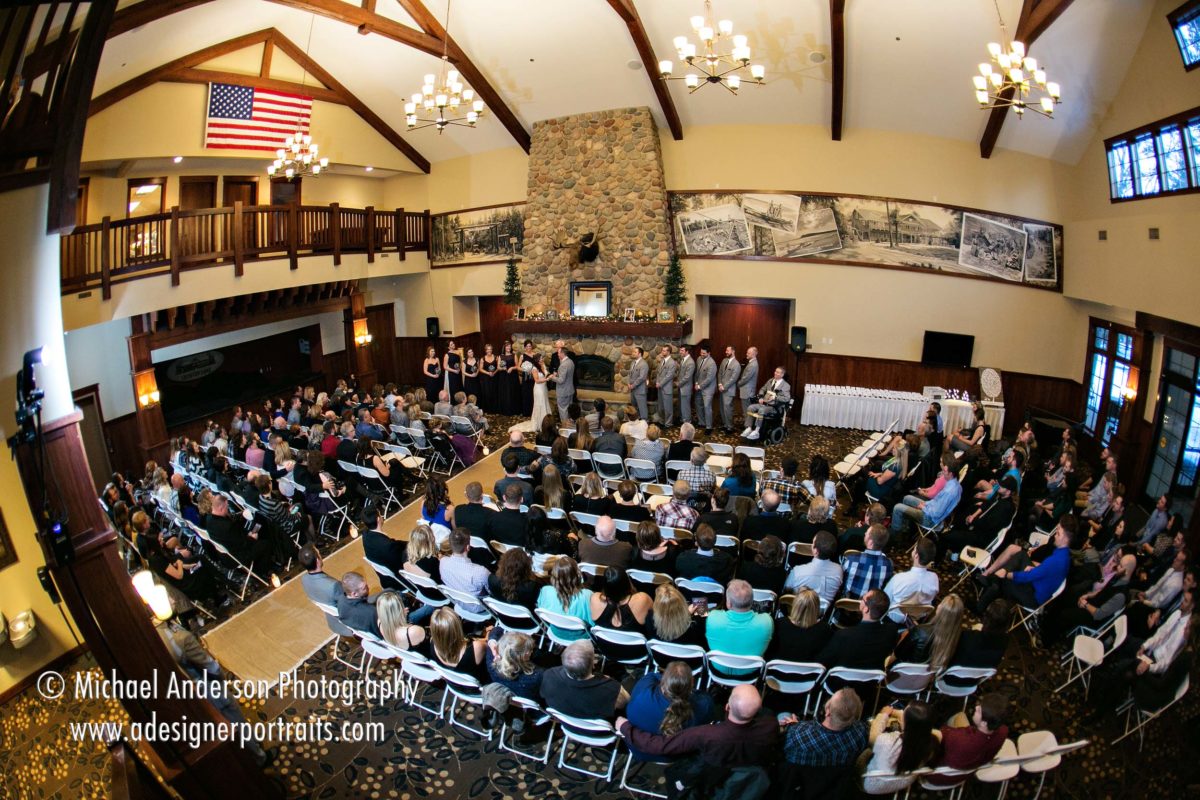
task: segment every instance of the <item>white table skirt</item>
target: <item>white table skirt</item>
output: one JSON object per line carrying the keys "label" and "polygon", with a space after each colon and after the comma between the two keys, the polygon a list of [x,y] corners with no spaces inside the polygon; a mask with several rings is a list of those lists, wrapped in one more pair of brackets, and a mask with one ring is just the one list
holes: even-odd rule
{"label": "white table skirt", "polygon": [[[920,393],[854,387],[807,384],[805,391],[800,424],[864,430],[884,430],[898,420],[897,430],[915,429],[923,419],[930,400]],[[973,418],[969,402],[958,400],[942,400],[941,404],[945,431],[954,432],[966,426]],[[1004,406],[986,405],[984,418],[992,427],[993,437],[998,437],[1003,429]]]}

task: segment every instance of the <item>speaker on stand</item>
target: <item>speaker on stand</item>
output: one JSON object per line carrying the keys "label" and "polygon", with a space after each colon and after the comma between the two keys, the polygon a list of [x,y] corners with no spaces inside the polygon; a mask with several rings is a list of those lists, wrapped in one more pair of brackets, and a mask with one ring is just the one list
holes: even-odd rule
{"label": "speaker on stand", "polygon": [[793,355],[793,366],[790,383],[792,384],[792,395],[800,402],[793,405],[793,415],[798,417],[799,407],[803,403],[802,394],[803,388],[800,373],[800,358],[807,348],[807,326],[792,326],[790,336],[789,347]]}

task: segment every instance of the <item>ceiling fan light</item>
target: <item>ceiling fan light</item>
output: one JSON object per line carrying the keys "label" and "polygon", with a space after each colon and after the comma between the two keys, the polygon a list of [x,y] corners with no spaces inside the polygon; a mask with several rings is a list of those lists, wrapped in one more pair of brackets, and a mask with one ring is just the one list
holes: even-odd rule
{"label": "ceiling fan light", "polygon": [[684,59],[690,59],[696,57],[697,49],[695,44],[689,42],[684,49]]}
{"label": "ceiling fan light", "polygon": [[1049,114],[1053,112],[1054,104],[1054,100],[1049,97],[1042,97],[1040,102],[1042,110],[1046,113]]}
{"label": "ceiling fan light", "polygon": [[981,76],[988,77],[993,71],[991,65],[987,63],[980,63],[978,67]]}

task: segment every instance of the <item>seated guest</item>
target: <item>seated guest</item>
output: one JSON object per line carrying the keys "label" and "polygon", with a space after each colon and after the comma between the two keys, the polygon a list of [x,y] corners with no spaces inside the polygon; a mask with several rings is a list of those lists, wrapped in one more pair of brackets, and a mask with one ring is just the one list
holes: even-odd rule
{"label": "seated guest", "polygon": [[705,618],[694,616],[687,600],[673,583],[661,583],[656,588],[653,606],[646,626],[652,635],[647,637],[670,643],[693,645],[702,647],[706,646],[705,633]]}
{"label": "seated guest", "polygon": [[273,543],[270,539],[267,527],[247,530],[243,516],[230,516],[228,500],[224,495],[217,494],[212,497],[211,510],[205,521],[205,528],[210,538],[223,547],[243,565],[254,570],[258,575],[266,575],[275,564]]}
{"label": "seated guest", "polygon": [[567,438],[569,448],[591,452],[596,440],[591,431],[591,426],[586,417],[581,416],[575,420],[575,429]]}
{"label": "seated guest", "polygon": [[436,583],[441,583],[440,566],[439,560],[440,552],[434,535],[428,525],[417,525],[410,534],[405,562],[403,568],[405,572],[433,579]]}
{"label": "seated guest", "polygon": [[368,596],[368,586],[364,578],[356,572],[346,572],[339,585],[333,588],[334,604],[338,611],[338,620],[354,630],[365,631],[380,637],[376,611]]}
{"label": "seated guest", "polygon": [[742,525],[741,538],[751,540],[759,540],[766,536],[771,535],[781,540],[790,538],[791,522],[789,518],[779,513],[778,510],[781,500],[780,496],[773,489],[765,489],[762,494],[760,502],[761,512],[747,516]]}
{"label": "seated guest", "polygon": [[765,653],[773,632],[773,626],[770,615],[753,611],[753,589],[746,581],[735,579],[730,581],[726,590],[726,610],[716,610],[709,613],[706,624],[706,637],[709,649],[736,655],[761,656]]}
{"label": "seated guest", "polygon": [[[892,438],[883,454],[884,460],[877,470],[867,470],[864,491],[869,498],[886,502],[899,490],[908,474],[910,448],[906,438],[897,432]],[[914,434],[913,439],[917,438]]]}
{"label": "seated guest", "polygon": [[488,595],[503,602],[523,606],[531,611],[536,607],[539,594],[545,583],[533,573],[531,557],[524,549],[514,547],[507,550],[500,556],[495,573],[488,576]]}
{"label": "seated guest", "polygon": [[904,531],[909,521],[912,520],[927,528],[936,527],[951,516],[961,497],[961,488],[955,472],[958,468],[956,460],[951,455],[944,455],[941,460],[941,470],[939,476],[945,483],[931,500],[925,500],[910,494],[893,507],[891,529],[895,535]]}
{"label": "seated guest", "polygon": [[487,644],[483,638],[467,638],[464,632],[462,620],[452,607],[446,606],[434,610],[430,623],[431,656],[439,663],[450,670],[474,677],[482,683],[490,681],[486,666]]}
{"label": "seated guest", "polygon": [[1113,497],[1117,493],[1118,479],[1115,472],[1110,471],[1104,473],[1093,489],[1088,493],[1082,516],[1085,520],[1099,520],[1108,509]]}
{"label": "seated guest", "polygon": [[897,624],[903,624],[905,616],[898,606],[904,604],[914,604],[923,605],[930,604],[937,597],[939,586],[939,576],[929,568],[936,556],[936,543],[929,538],[921,538],[912,551],[912,565],[909,571],[895,573],[891,579],[884,585],[883,590],[888,596],[891,604],[890,618]]}
{"label": "seated guest", "polygon": [[613,502],[603,485],[602,480],[596,472],[589,472],[584,477],[583,486],[573,500],[573,506],[574,510],[582,513],[600,516],[609,515]]}
{"label": "seated guest", "polygon": [[[408,474],[408,470],[396,459],[384,459],[375,451],[370,439],[361,436],[358,441],[358,449],[356,463],[360,466],[375,470],[386,485],[400,495],[404,493],[406,486],[415,482],[415,478]],[[374,490],[378,485],[370,487]]]}
{"label": "seated guest", "polygon": [[789,542],[799,542],[807,544],[811,544],[817,533],[824,531],[836,536],[838,532],[835,523],[830,519],[828,511],[829,505],[825,497],[817,496],[810,503],[804,516],[795,518],[791,523],[787,535]]}
{"label": "seated guest", "polygon": [[459,422],[455,432],[470,436],[477,431],[488,430],[488,422],[482,410],[463,391],[454,395],[455,404],[452,410],[454,416],[465,418],[470,425],[469,430]]}
{"label": "seated guest", "polygon": [[564,477],[556,464],[550,463],[543,466],[541,483],[535,488],[534,497],[535,503],[543,506],[546,510],[557,509],[569,514],[572,509],[572,502],[573,496],[564,487]]}
{"label": "seated guest", "polygon": [[552,447],[554,442],[559,436],[559,428],[554,414],[545,414],[541,421],[540,428],[535,437],[535,445],[543,447]]}
{"label": "seated guest", "polygon": [[[630,694],[630,699],[625,711],[629,722],[637,729],[669,737],[685,729],[707,724],[713,720],[714,704],[710,695],[695,690],[693,677],[690,669],[683,661],[672,661],[660,672],[648,673],[638,680]],[[631,743],[631,752],[635,759],[643,760],[651,757],[634,750]]]}
{"label": "seated guest", "polygon": [[160,534],[160,539],[151,547],[147,558],[150,569],[166,583],[181,592],[190,600],[214,603],[219,602],[220,594],[212,568],[205,566],[199,555],[181,544],[179,537],[164,529]]}
{"label": "seated guest", "polygon": [[618,456],[623,460],[627,454],[627,444],[624,436],[614,430],[614,423],[611,417],[606,416],[600,422],[601,434],[596,440],[592,450],[593,453],[604,453]]}
{"label": "seated guest", "polygon": [[831,474],[829,461],[825,457],[818,454],[811,459],[808,470],[809,478],[802,482],[802,487],[813,499],[824,498],[827,502],[827,514],[829,519],[833,518],[837,506],[836,483],[829,478]]}
{"label": "seated guest", "polygon": [[456,526],[467,529],[472,535],[483,537],[489,520],[496,515],[498,511],[483,505],[483,492],[481,484],[475,480],[466,485],[464,492],[467,502],[455,507],[454,516]]}
{"label": "seated guest", "polygon": [[434,405],[433,414],[439,416],[450,416],[452,412],[452,408],[450,395],[448,391],[443,390],[438,393],[438,397],[437,401]]}
{"label": "seated guest", "polygon": [[425,496],[421,508],[421,519],[431,526],[440,526],[447,529],[454,528],[454,506],[450,500],[445,480],[431,474],[427,480]]}
{"label": "seated guest", "polygon": [[[339,581],[323,571],[323,562],[317,548],[310,544],[305,544],[299,551],[298,560],[304,571],[301,576],[301,585],[307,597],[311,600],[326,606],[336,606],[334,587],[339,585]],[[327,614],[326,619],[336,624],[338,619],[334,616]]]}
{"label": "seated guest", "polygon": [[842,667],[867,670],[883,668],[886,660],[894,650],[898,634],[898,629],[886,619],[889,603],[888,596],[878,589],[872,589],[860,599],[861,622],[853,626],[836,630],[816,660],[828,667]]}
{"label": "seated guest", "polygon": [[782,587],[786,573],[784,562],[785,552],[783,542],[775,535],[768,535],[759,542],[753,560],[744,556],[739,565],[737,573],[739,577],[750,583],[753,588],[771,591],[778,595]]}
{"label": "seated guest", "polygon": [[496,541],[505,544],[525,548],[530,547],[530,540],[527,516],[521,512],[521,503],[523,492],[518,481],[507,485],[502,496],[502,509],[487,516],[480,537],[489,542]]}
{"label": "seated guest", "polygon": [[517,455],[506,450],[501,457],[501,465],[504,471],[504,477],[496,481],[493,488],[494,496],[498,501],[505,496],[506,490],[509,485],[516,485],[520,490],[521,499],[519,505],[532,505],[534,501],[534,492],[532,484],[518,476],[521,466]]}
{"label": "seated guest", "polygon": [[1169,519],[1169,498],[1166,494],[1157,499],[1155,507],[1144,526],[1137,534],[1138,544],[1150,544],[1159,533],[1166,529]]}
{"label": "seated guest", "polygon": [[734,565],[734,558],[727,553],[715,548],[716,534],[708,525],[700,525],[694,535],[694,548],[680,553],[676,560],[677,577],[689,579],[705,578],[718,583],[724,583],[732,573]]}
{"label": "seated guest", "polygon": [[1158,620],[1165,616],[1177,602],[1181,593],[1185,588],[1194,587],[1196,582],[1195,573],[1187,570],[1189,555],[1187,549],[1179,549],[1176,553],[1171,567],[1146,591],[1136,591],[1132,593],[1130,604],[1126,612],[1129,628],[1129,636],[1145,639],[1156,626]]}
{"label": "seated guest", "polygon": [[1012,619],[1012,603],[1003,599],[996,599],[989,604],[982,616],[982,626],[978,630],[970,628],[961,632],[954,654],[950,662],[950,666],[960,666],[986,668],[997,668],[1004,657],[1008,642],[1008,629]]}
{"label": "seated guest", "polygon": [[806,494],[797,475],[799,463],[793,456],[787,456],[782,460],[780,476],[764,479],[762,492],[764,497],[769,490],[777,494],[781,502],[793,507],[799,503],[805,498]]}
{"label": "seated guest", "polygon": [[688,461],[693,450],[698,447],[702,448],[701,444],[694,441],[695,427],[689,422],[685,422],[680,427],[678,441],[671,443],[667,450],[666,461]]}
{"label": "seated guest", "polygon": [[1046,493],[1044,497],[1034,502],[1030,514],[1030,527],[1049,528],[1054,525],[1054,521],[1073,509],[1075,499],[1074,488],[1076,480],[1074,472],[1075,459],[1071,451],[1063,450],[1055,461],[1050,462],[1047,467],[1045,478]]}
{"label": "seated guest", "polygon": [[974,421],[971,426],[950,435],[946,440],[945,450],[949,453],[964,452],[978,445],[983,447],[986,428],[984,411],[982,407],[977,405],[974,409]]}
{"label": "seated guest", "polygon": [[713,489],[709,498],[709,510],[700,514],[693,527],[697,527],[702,524],[709,524],[718,535],[739,536],[739,528],[742,523],[736,511],[730,509],[729,491],[721,487]]}
{"label": "seated guest", "polygon": [[623,480],[618,485],[617,491],[612,497],[612,503],[609,510],[609,516],[614,518],[631,522],[640,522],[652,519],[652,514],[650,510],[639,502],[637,483],[629,480]]}
{"label": "seated guest", "polygon": [[964,527],[958,527],[936,536],[937,554],[935,564],[940,564],[944,553],[950,551],[952,560],[956,560],[963,547],[985,548],[994,540],[997,535],[1013,521],[1016,508],[1014,495],[1017,490],[1017,482],[1010,476],[1004,476],[998,485],[995,495],[985,501],[981,507],[966,518]]}
{"label": "seated guest", "polygon": [[660,439],[661,431],[657,425],[648,425],[644,439],[635,441],[631,458],[648,460],[654,464],[654,470],[633,468],[629,477],[639,481],[657,482],[662,473],[665,460],[665,451],[664,442]]}
{"label": "seated guest", "polygon": [[[544,455],[531,465],[531,469],[542,471],[542,481],[544,485],[544,473],[546,469],[552,466],[556,469],[564,489],[569,489],[570,485],[568,478],[574,473],[575,465],[574,461],[570,456],[567,441],[563,436],[557,436],[551,446],[551,451],[549,455]],[[535,471],[535,479],[538,473]]]}
{"label": "seated guest", "polygon": [[866,507],[859,524],[848,528],[837,537],[838,541],[839,552],[844,552],[849,549],[861,550],[865,548],[865,536],[868,529],[873,525],[882,525],[886,523],[888,518],[888,512],[886,507],[879,503],[872,503]]}
{"label": "seated guest", "polygon": [[965,608],[961,599],[955,594],[949,594],[938,605],[931,620],[907,630],[896,648],[897,660],[902,662],[927,663],[936,671],[940,671],[948,665],[955,654],[961,634]]}
{"label": "seated guest", "polygon": [[541,684],[545,671],[534,663],[533,656],[536,649],[534,640],[526,634],[494,627],[487,641],[486,665],[491,682],[497,683],[512,691],[514,695],[537,702],[540,698]]}
{"label": "seated guest", "polygon": [[601,590],[594,592],[590,600],[590,610],[593,624],[601,627],[618,629],[633,633],[646,634],[650,632],[646,625],[653,602],[648,594],[636,590],[624,569],[619,566],[612,566],[605,570]]}
{"label": "seated guest", "polygon": [[779,721],[785,727],[784,755],[788,763],[796,766],[825,768],[834,767],[846,768],[852,766],[867,745],[869,729],[866,722],[861,721],[863,705],[856,692],[849,688],[842,688],[833,694],[825,704],[822,720],[799,721],[794,714]]}
{"label": "seated guest", "polygon": [[732,496],[740,496],[753,498],[757,496],[757,485],[756,478],[752,470],[749,457],[744,453],[735,453],[732,458],[729,475],[725,478],[721,485],[728,490]]}
{"label": "seated guest", "polygon": [[419,625],[410,623],[402,597],[397,591],[385,590],[377,596],[375,606],[379,631],[382,638],[391,645],[402,650],[414,650],[426,642],[426,631]]}
{"label": "seated guest", "polygon": [[881,589],[891,578],[894,572],[892,561],[883,553],[889,538],[888,529],[882,525],[872,525],[867,532],[865,543],[867,549],[859,553],[845,555],[842,561],[842,566],[845,573],[845,596],[851,599],[862,597],[870,589]]}
{"label": "seated guest", "polygon": [[584,417],[588,422],[590,430],[596,432],[601,430],[601,420],[606,417],[606,410],[607,406],[606,401],[602,398],[597,398],[592,402],[593,410]]}
{"label": "seated guest", "polygon": [[665,574],[675,578],[675,561],[678,554],[678,546],[672,541],[664,540],[656,523],[646,520],[638,524],[636,531],[637,548],[629,568],[633,569]]}
{"label": "seated guest", "polygon": [[813,539],[813,559],[807,563],[800,564],[792,568],[783,586],[784,592],[794,592],[800,589],[808,589],[814,591],[820,599],[822,608],[827,608],[832,605],[840,590],[843,580],[843,567],[836,561],[837,545],[833,535],[826,531],[819,531]]}
{"label": "seated guest", "polygon": [[666,503],[659,505],[654,514],[657,525],[691,530],[699,517],[698,512],[686,503],[692,489],[684,480],[677,480],[672,487],[672,499]]}
{"label": "seated guest", "polygon": [[872,795],[887,794],[906,790],[915,779],[907,774],[930,763],[939,752],[938,737],[933,721],[933,710],[926,702],[910,701],[903,710],[886,705],[872,721],[867,738],[872,748],[872,757],[864,769],[864,773],[890,773],[893,777],[879,775],[863,778],[862,787],[864,792]]}
{"label": "seated guest", "polygon": [[[1008,699],[998,691],[979,696],[969,720],[963,713],[956,714],[941,730],[941,755],[931,765],[938,768],[945,767],[956,770],[969,771],[984,766],[996,757],[1008,736],[1008,729],[1005,723],[1008,713]],[[923,779],[933,785],[953,785],[961,779],[935,774]]]}
{"label": "seated guest", "polygon": [[757,689],[749,685],[738,685],[732,690],[726,709],[726,718],[717,724],[688,727],[669,736],[640,728],[625,718],[618,718],[616,728],[629,744],[632,751],[642,756],[676,758],[694,753],[703,764],[723,771],[745,767],[766,767],[771,764],[778,746],[779,730],[778,721],[770,714],[762,713],[762,700]]}
{"label": "seated guest", "polygon": [[706,466],[708,458],[708,452],[704,447],[698,446],[692,450],[689,461],[689,466],[679,471],[675,481],[683,481],[687,483],[691,492],[695,494],[712,493],[716,484],[715,476]]}
{"label": "seated guest", "polygon": [[[502,454],[502,464],[505,457],[511,454],[517,459],[518,470],[524,472],[525,468],[538,457],[538,452],[525,446],[523,434],[518,430],[510,432],[509,444]],[[547,444],[548,447],[552,442]]]}
{"label": "seated guest", "polygon": [[619,432],[622,436],[634,439],[635,443],[639,440],[646,438],[648,427],[647,421],[640,418],[637,408],[632,405],[626,405],[623,410],[625,421],[621,426]]}
{"label": "seated guest", "polygon": [[1002,596],[1027,608],[1036,608],[1047,602],[1066,580],[1071,561],[1071,557],[1068,548],[1075,529],[1075,517],[1066,514],[1056,527],[1053,540],[1054,550],[1045,560],[1035,565],[1028,553],[1020,552],[1012,555],[1006,562],[1007,568],[999,568],[987,579],[979,595],[979,609],[985,609],[994,598]]}
{"label": "seated guest", "polygon": [[[439,565],[442,583],[449,588],[466,593],[478,598],[487,595],[489,572],[485,567],[473,562],[469,557],[470,543],[470,533],[462,528],[454,528],[449,537],[451,555],[442,559]],[[478,604],[463,604],[463,610],[472,613],[483,613],[484,607]]]}
{"label": "seated guest", "polygon": [[[591,621],[590,602],[593,591],[585,587],[583,576],[575,560],[567,556],[560,556],[554,560],[553,565],[550,569],[550,584],[541,588],[538,596],[537,607],[556,613],[578,618],[590,627]],[[570,630],[554,627],[555,634],[562,639],[587,639],[586,631]]]}
{"label": "seated guest", "polygon": [[[360,529],[365,559],[375,564],[385,567],[394,573],[402,572],[407,558],[404,542],[392,538],[378,528],[379,521],[377,509],[372,505],[367,505],[362,512]],[[380,581],[383,588],[399,590],[404,588],[395,578],[380,574]]]}
{"label": "seated guest", "polygon": [[1126,608],[1131,581],[1137,567],[1137,558],[1131,554],[1120,557],[1117,570],[1094,583],[1089,591],[1081,595],[1075,601],[1061,597],[1049,606],[1042,620],[1039,631],[1044,645],[1051,646],[1078,626],[1098,628]]}
{"label": "seated guest", "polygon": [[582,640],[567,645],[562,654],[562,666],[550,668],[544,674],[540,691],[546,707],[567,715],[584,719],[615,719],[618,712],[626,707],[630,696],[619,682],[605,676],[593,674],[595,656],[594,647],[590,641]]}
{"label": "seated guest", "polygon": [[828,642],[834,629],[822,620],[820,599],[814,590],[802,587],[796,593],[787,617],[778,618],[774,624],[774,633],[770,650],[770,657],[798,662],[813,662]]}
{"label": "seated guest", "polygon": [[617,540],[615,522],[611,517],[603,516],[597,520],[593,537],[584,537],[579,541],[578,548],[579,558],[583,562],[609,567],[628,567],[632,561],[634,548],[629,543]]}
{"label": "seated guest", "polygon": [[1114,532],[1118,525],[1124,525],[1125,503],[1124,496],[1120,494],[1115,494],[1108,508],[1097,520],[1088,520],[1085,530],[1092,546],[1099,550],[1105,549],[1114,537]]}

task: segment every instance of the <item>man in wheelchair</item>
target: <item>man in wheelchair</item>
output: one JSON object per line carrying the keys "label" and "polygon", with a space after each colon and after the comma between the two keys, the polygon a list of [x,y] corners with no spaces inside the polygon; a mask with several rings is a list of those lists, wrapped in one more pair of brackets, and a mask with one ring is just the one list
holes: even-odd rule
{"label": "man in wheelchair", "polygon": [[764,383],[757,395],[757,401],[749,406],[746,411],[746,427],[742,434],[744,438],[753,441],[762,438],[773,445],[783,440],[785,415],[792,404],[791,387],[785,379],[785,369],[777,366],[772,377]]}

